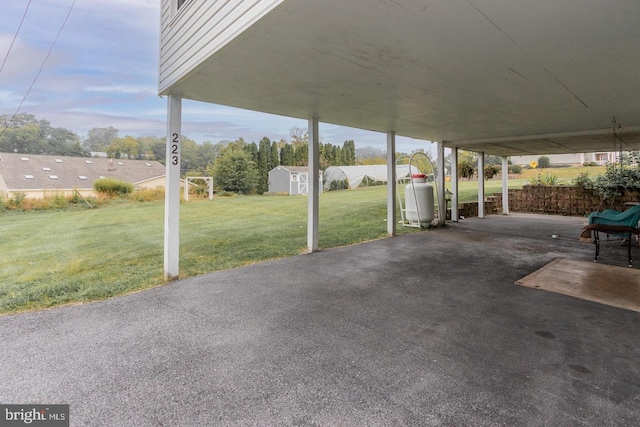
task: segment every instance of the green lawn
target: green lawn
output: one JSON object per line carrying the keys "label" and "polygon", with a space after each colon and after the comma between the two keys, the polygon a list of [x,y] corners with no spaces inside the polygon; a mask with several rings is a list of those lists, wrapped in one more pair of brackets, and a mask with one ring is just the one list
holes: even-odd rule
{"label": "green lawn", "polygon": [[[0,261],[0,313],[4,313],[101,299],[163,284],[163,202],[121,202],[91,210],[76,211],[6,212],[0,215],[0,251],[3,255]],[[185,277],[270,259],[299,254],[306,249],[307,198],[303,196],[239,196],[230,198],[220,197],[211,202],[207,200],[195,200],[181,204],[181,237],[180,276]],[[324,193],[320,197],[319,243],[321,248],[340,246],[383,237],[386,233],[386,185],[353,190]],[[399,234],[412,232],[416,229],[398,227]]]}
{"label": "green lawn", "polygon": [[[92,210],[80,210],[25,212],[8,211],[0,214],[0,313],[4,313],[102,299],[163,284],[163,202],[140,202],[127,201],[114,203]],[[239,196],[217,198],[212,202],[205,200],[194,200],[181,204],[181,233],[180,276],[185,277],[270,259],[300,254],[306,248],[307,198],[303,196]],[[321,248],[341,246],[384,237],[386,233],[386,185],[325,193],[320,196],[319,244]],[[477,201],[477,182],[460,180],[458,202]],[[501,179],[485,182],[485,195],[501,191]],[[510,180],[509,188],[520,188],[529,178]],[[577,176],[576,167],[541,171],[571,173]],[[417,229],[398,226],[398,234],[413,232]],[[594,176],[597,168],[585,168]]]}
{"label": "green lawn", "polygon": [[[476,201],[478,200],[477,196],[478,192],[478,182],[475,180],[470,181],[462,179],[458,184],[458,202],[460,203]],[[502,180],[491,180],[489,181],[485,181],[484,185],[485,191],[485,196],[491,195],[494,193],[501,193],[502,189]],[[508,187],[514,189],[522,188],[523,185],[530,181],[527,179],[510,179]],[[451,188],[451,183],[447,183],[446,187],[450,190]]]}
{"label": "green lawn", "polygon": [[527,181],[532,178],[537,176],[539,174],[545,175],[549,173],[556,175],[560,179],[566,181],[570,181],[581,173],[586,173],[592,178],[596,176],[604,174],[606,170],[606,166],[602,166],[586,167],[582,166],[580,167],[552,168],[523,169],[519,177]]}
{"label": "green lawn", "polygon": [[[539,173],[543,176],[549,173],[555,175],[562,181],[568,184],[581,173],[587,173],[592,178],[602,174],[606,171],[606,166],[586,167],[579,167],[525,169],[514,179],[510,179],[508,184],[509,188],[514,189],[522,188],[522,186],[529,183],[531,179],[537,177]],[[478,187],[477,180],[473,180],[459,179],[458,200],[460,203],[473,201],[477,201]],[[485,195],[490,195],[493,193],[500,193],[502,190],[502,182],[501,178],[485,181]],[[447,182],[447,188],[451,189],[451,184]]]}

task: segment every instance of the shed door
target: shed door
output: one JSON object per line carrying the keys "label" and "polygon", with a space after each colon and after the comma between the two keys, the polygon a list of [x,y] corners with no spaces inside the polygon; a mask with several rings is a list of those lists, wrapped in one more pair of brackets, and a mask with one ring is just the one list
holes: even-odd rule
{"label": "shed door", "polygon": [[298,189],[298,194],[308,194],[308,175],[306,174],[301,174],[303,173],[299,174]]}

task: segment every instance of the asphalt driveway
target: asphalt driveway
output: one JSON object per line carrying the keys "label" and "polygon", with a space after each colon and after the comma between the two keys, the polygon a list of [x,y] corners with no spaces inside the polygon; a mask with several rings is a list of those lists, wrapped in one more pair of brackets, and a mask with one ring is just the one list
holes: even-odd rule
{"label": "asphalt driveway", "polygon": [[[516,426],[602,425],[637,426],[640,419],[640,314],[560,295],[513,285],[515,281],[558,257],[592,260],[593,248],[577,241],[583,219],[530,215],[513,215],[471,219],[439,229],[212,273],[107,301],[0,317],[0,403],[69,403],[72,425],[139,426],[285,425],[423,425]],[[602,262],[626,264],[626,250],[612,247],[600,254]]]}

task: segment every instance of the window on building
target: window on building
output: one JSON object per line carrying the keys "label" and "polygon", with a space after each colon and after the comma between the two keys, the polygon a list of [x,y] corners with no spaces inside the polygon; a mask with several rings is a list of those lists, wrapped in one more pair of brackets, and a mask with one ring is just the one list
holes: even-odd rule
{"label": "window on building", "polygon": [[177,0],[177,6],[178,10],[181,6],[189,0]]}

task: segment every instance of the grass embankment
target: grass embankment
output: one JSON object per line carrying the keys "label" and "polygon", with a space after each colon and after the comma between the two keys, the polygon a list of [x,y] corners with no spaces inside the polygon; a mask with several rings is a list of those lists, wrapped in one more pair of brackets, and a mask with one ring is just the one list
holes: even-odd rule
{"label": "grass embankment", "polygon": [[546,175],[548,173],[552,174],[558,177],[558,179],[569,182],[568,183],[582,173],[588,173],[589,177],[593,177],[604,174],[606,170],[606,166],[599,166],[587,167],[582,166],[578,167],[552,168],[523,169],[518,179],[523,179],[527,181],[538,176],[538,174]]}
{"label": "grass embankment", "polygon": [[[0,313],[12,312],[102,299],[163,284],[163,202],[135,202],[129,201],[84,211],[7,212],[1,214],[0,233]],[[181,204],[181,237],[180,276],[185,277],[269,259],[300,254],[306,248],[307,220],[307,197],[248,196],[191,201]],[[322,194],[320,200],[319,245],[323,248],[345,245],[383,237],[386,233],[386,185],[349,191],[339,191]],[[399,234],[416,230],[399,227]]]}
{"label": "grass embankment", "polygon": [[[592,178],[596,176],[604,174],[606,170],[606,166],[597,166],[593,167],[579,167],[523,169],[521,173],[515,178],[509,179],[508,187],[511,189],[518,189],[530,183],[531,179],[535,179],[539,174],[543,176],[550,174],[555,175],[561,183],[571,184],[572,180],[582,173],[587,173]],[[477,179],[468,180],[464,179],[460,179],[458,189],[458,201],[462,203],[466,202],[477,201],[478,187]],[[500,193],[502,190],[502,182],[501,178],[496,178],[485,182],[485,195],[490,195],[494,193]],[[447,188],[451,190],[451,184],[447,182]]]}

